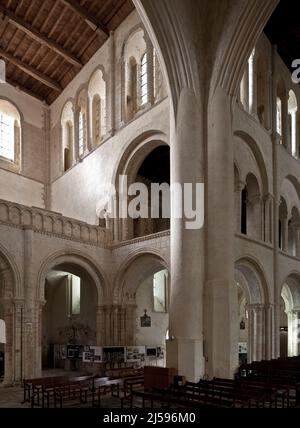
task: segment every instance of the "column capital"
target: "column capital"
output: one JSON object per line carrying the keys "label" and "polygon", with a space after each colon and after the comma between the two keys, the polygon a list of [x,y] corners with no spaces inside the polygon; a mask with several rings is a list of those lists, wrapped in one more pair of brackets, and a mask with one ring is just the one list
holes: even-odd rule
{"label": "column capital", "polygon": [[268,193],[263,196],[263,200],[265,203],[271,201],[273,201],[275,199],[273,194],[269,193]]}
{"label": "column capital", "polygon": [[246,182],[245,182],[241,180],[237,180],[239,181],[235,182],[235,189],[234,187],[235,192],[239,192],[243,190],[246,186]]}

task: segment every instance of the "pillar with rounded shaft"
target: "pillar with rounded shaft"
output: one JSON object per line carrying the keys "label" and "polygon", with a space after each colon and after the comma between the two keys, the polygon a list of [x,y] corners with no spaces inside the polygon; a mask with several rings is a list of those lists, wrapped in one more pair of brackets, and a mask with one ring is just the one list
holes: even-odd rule
{"label": "pillar with rounded shaft", "polygon": [[[180,190],[171,192],[171,209],[172,213],[171,224],[171,290],[169,314],[170,318],[170,339],[167,343],[167,367],[177,367],[180,374],[185,375],[190,381],[198,381],[204,372],[203,349],[203,300],[204,262],[203,229],[189,230],[187,226],[188,218],[175,218],[174,213],[176,209],[182,207],[182,201],[180,201]],[[171,181],[172,185],[177,182],[182,189],[185,183],[193,183],[193,195],[194,199],[196,183],[203,183],[204,179],[203,163],[202,118],[199,102],[192,89],[184,88],[181,92],[178,107],[175,135],[171,137]]]}
{"label": "pillar with rounded shaft", "polygon": [[147,57],[147,76],[148,96],[148,102],[151,106],[154,102],[154,70],[153,57],[154,49],[151,41],[147,33],[145,31],[144,40],[145,38]]}
{"label": "pillar with rounded shaft", "polygon": [[6,334],[6,342],[4,346],[5,351],[4,354],[4,379],[3,386],[12,386],[14,379],[14,372],[13,368],[14,364],[14,348],[13,350],[14,339],[13,334],[14,330],[13,325],[14,327],[14,315],[13,304],[12,299],[2,299],[3,309],[3,316],[5,324]]}
{"label": "pillar with rounded shaft", "polygon": [[295,247],[295,256],[298,258],[300,258],[300,224],[297,220],[294,225],[294,229]]}
{"label": "pillar with rounded shaft", "polygon": [[300,321],[300,309],[295,309],[295,308],[287,312],[288,322],[288,355],[289,357],[298,356],[299,354],[299,341],[298,337]]}
{"label": "pillar with rounded shaft", "polygon": [[250,321],[250,355],[251,361],[260,361],[265,358],[266,351],[265,353],[266,346],[264,338],[265,338],[265,324],[266,310],[264,304],[252,304],[248,306]]}
{"label": "pillar with rounded shaft", "polygon": [[207,146],[208,156],[207,188],[206,217],[206,230],[207,280],[205,286],[205,302],[206,314],[205,319],[206,369],[208,376],[227,377],[232,377],[238,365],[238,315],[237,310],[238,306],[236,289],[234,279],[234,217],[233,140],[231,123],[232,111],[232,100],[221,87],[216,87],[208,112],[208,142]]}

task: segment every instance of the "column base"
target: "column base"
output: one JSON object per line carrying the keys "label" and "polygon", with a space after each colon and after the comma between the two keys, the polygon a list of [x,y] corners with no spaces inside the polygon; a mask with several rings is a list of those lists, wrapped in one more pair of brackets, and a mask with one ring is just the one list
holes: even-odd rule
{"label": "column base", "polygon": [[167,341],[166,346],[166,359],[167,367],[173,368],[177,368],[179,374],[185,376],[188,381],[194,382],[198,382],[204,373],[203,343],[201,340],[187,339],[175,339]]}

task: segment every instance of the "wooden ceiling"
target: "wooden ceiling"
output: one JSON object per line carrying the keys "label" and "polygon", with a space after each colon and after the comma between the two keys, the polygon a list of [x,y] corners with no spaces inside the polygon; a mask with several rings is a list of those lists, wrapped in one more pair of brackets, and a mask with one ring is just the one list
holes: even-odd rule
{"label": "wooden ceiling", "polygon": [[109,37],[109,32],[116,29],[120,24],[133,10],[134,6],[131,0],[0,0],[0,57],[6,61],[6,78],[7,82],[45,102],[50,105]]}

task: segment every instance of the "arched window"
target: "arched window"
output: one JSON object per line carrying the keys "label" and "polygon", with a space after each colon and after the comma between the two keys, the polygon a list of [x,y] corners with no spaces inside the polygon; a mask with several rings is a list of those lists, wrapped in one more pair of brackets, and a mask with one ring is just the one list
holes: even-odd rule
{"label": "arched window", "polygon": [[14,118],[5,114],[1,112],[0,113],[0,156],[13,161],[14,159]]}
{"label": "arched window", "polygon": [[86,89],[82,89],[79,93],[77,98],[77,102],[76,111],[77,113],[75,117],[76,119],[76,125],[78,128],[78,154],[80,158],[84,155],[87,148],[87,107],[88,95]]}
{"label": "arched window", "polygon": [[144,30],[139,28],[130,35],[124,45],[123,56],[123,72],[122,83],[123,103],[122,112],[124,121],[128,121],[134,118],[140,106],[141,109],[148,101],[148,81],[147,64],[148,60],[147,55],[147,48],[144,36]]}
{"label": "arched window", "polygon": [[0,100],[0,160],[7,162],[2,167],[6,167],[11,164],[13,168],[20,165],[20,156],[21,124],[20,115],[18,111],[13,104],[8,101],[4,100]]}
{"label": "arched window", "polygon": [[280,98],[278,97],[277,96],[276,107],[276,127],[277,132],[281,137],[282,135],[282,102]]}
{"label": "arched window", "polygon": [[285,86],[283,81],[281,77],[277,83],[276,94],[276,129],[277,133],[280,137],[280,143],[286,146],[287,144],[286,138],[287,134],[286,131],[287,125],[286,121],[287,117],[287,99]]}
{"label": "arched window", "polygon": [[141,98],[141,105],[145,105],[148,101],[148,78],[147,65],[148,67],[147,60],[147,53],[146,53],[142,56],[141,65],[141,79],[140,77],[141,84],[140,88]]}
{"label": "arched window", "polygon": [[70,169],[74,162],[74,121],[73,106],[70,101],[65,104],[62,114],[61,118],[62,136],[62,151],[63,161],[62,163],[64,172]]}
{"label": "arched window", "polygon": [[91,123],[89,124],[91,132],[92,146],[93,148],[100,144],[101,141],[107,132],[107,119],[106,96],[106,84],[102,70],[98,69],[93,74],[90,80],[88,90],[88,94],[91,116]]}
{"label": "arched window", "polygon": [[253,50],[248,62],[248,66],[249,78],[248,82],[249,84],[248,92],[249,100],[249,111],[250,113],[254,112],[254,64],[255,50]]}
{"label": "arched window", "polygon": [[291,151],[293,156],[297,156],[297,100],[295,94],[292,90],[290,90],[289,95],[288,105],[289,123],[290,137],[291,147]]}
{"label": "arched window", "polygon": [[163,270],[158,272],[153,275],[153,296],[154,308],[154,312],[167,312],[167,300],[168,278],[168,272],[167,270]]}
{"label": "arched window", "polygon": [[79,155],[83,155],[84,151],[85,141],[85,121],[84,114],[81,110],[79,113]]}

